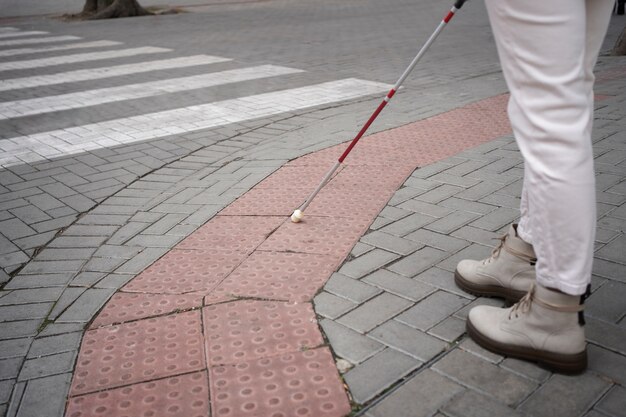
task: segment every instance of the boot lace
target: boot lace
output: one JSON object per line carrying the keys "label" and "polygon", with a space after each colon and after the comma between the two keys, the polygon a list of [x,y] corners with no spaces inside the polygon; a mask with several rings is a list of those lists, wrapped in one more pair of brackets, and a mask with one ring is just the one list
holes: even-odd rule
{"label": "boot lace", "polygon": [[582,304],[576,305],[559,305],[553,304],[535,297],[535,283],[533,283],[526,295],[515,304],[510,310],[508,316],[510,321],[514,315],[516,319],[521,314],[525,314],[529,312],[533,302],[547,309],[562,312],[579,312],[583,311],[584,307]]}
{"label": "boot lace", "polygon": [[507,237],[506,233],[505,235],[502,236],[498,238],[493,238],[500,241],[497,245],[492,251],[490,257],[482,261],[483,265],[485,265],[489,264],[495,260],[496,259],[497,259],[502,250],[505,246],[505,241]]}
{"label": "boot lace", "polygon": [[498,238],[493,238],[500,241],[496,247],[492,251],[490,257],[482,261],[483,265],[489,264],[499,257],[502,250],[506,251],[512,255],[529,263],[532,265],[536,264],[537,259],[522,252],[516,250],[506,245],[507,234],[506,234]]}

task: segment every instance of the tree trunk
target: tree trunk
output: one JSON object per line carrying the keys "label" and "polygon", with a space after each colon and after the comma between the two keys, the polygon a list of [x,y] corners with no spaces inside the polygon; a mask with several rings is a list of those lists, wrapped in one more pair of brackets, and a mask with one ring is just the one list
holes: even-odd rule
{"label": "tree trunk", "polygon": [[626,27],[624,27],[613,49],[613,55],[626,55]]}
{"label": "tree trunk", "polygon": [[86,0],[81,15],[86,18],[91,19],[99,19],[123,17],[138,16],[147,15],[151,13],[146,10],[135,0]]}

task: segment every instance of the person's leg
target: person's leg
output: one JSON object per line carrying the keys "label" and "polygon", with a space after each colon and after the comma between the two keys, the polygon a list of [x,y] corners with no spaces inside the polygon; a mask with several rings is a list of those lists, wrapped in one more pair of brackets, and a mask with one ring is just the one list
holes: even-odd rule
{"label": "person's leg", "polygon": [[591,130],[593,106],[593,66],[608,23],[611,4],[608,0],[532,0],[521,2],[513,0],[487,0],[487,7],[495,36],[503,70],[510,92],[509,115],[516,139],[525,161],[525,174],[521,210],[522,217],[516,232],[522,240],[533,245],[537,258],[536,272],[537,284],[520,303],[509,309],[481,306],[471,309],[467,323],[470,336],[482,346],[502,354],[538,361],[558,371],[578,372],[586,368],[586,350],[584,334],[577,312],[582,309],[579,295],[583,294],[590,280],[595,230],[595,182],[591,141]]}

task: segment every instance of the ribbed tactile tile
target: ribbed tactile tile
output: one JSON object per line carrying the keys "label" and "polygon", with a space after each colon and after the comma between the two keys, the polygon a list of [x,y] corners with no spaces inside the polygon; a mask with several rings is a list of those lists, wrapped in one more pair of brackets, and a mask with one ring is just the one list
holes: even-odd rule
{"label": "ribbed tactile tile", "polygon": [[126,285],[123,290],[129,292],[180,294],[192,292],[202,292],[207,293],[218,284],[245,259],[248,254],[244,252],[211,249],[207,250],[193,249],[187,249],[183,250],[173,249]]}
{"label": "ribbed tactile tile", "polygon": [[241,363],[235,366],[223,366],[210,368],[212,417],[342,417],[350,413],[350,406],[330,352],[326,347],[302,352],[291,353],[276,357]]}
{"label": "ribbed tactile tile", "polygon": [[90,327],[93,328],[114,324],[118,324],[135,320],[162,315],[170,312],[187,310],[196,307],[201,307],[203,303],[203,294],[186,294],[182,295],[172,294],[150,294],[118,292],[111,298],[93,322]]}
{"label": "ribbed tactile tile", "polygon": [[222,294],[230,296],[262,298],[278,300],[301,301],[309,301],[324,284],[342,260],[341,257],[298,253],[268,252],[255,252],[211,293],[216,294]]}
{"label": "ribbed tactile tile", "polygon": [[74,375],[70,393],[74,395],[82,394],[175,375],[200,370],[206,367],[204,356],[200,311],[193,311],[158,318],[146,319],[124,324],[87,331],[84,336]]}
{"label": "ribbed tactile tile", "polygon": [[240,252],[251,253],[260,244],[265,240],[268,235],[286,220],[285,216],[280,217],[262,216],[224,216],[220,215],[215,217],[184,240],[177,247],[177,249],[201,249],[206,250],[211,249],[228,250]]}
{"label": "ribbed tactile tile", "polygon": [[297,224],[290,222],[286,222],[259,247],[260,251],[294,252],[340,256],[346,257],[355,243],[369,227],[369,222],[359,217],[346,218],[326,217],[318,217],[307,214],[301,222]]}
{"label": "ribbed tactile tile", "polygon": [[232,364],[313,348],[322,345],[324,341],[317,325],[315,314],[310,304],[296,304],[281,302],[246,300],[241,300],[207,307],[203,309],[203,320],[209,366]]}
{"label": "ribbed tactile tile", "polygon": [[208,416],[210,411],[208,381],[206,371],[194,373],[148,382],[91,394],[70,398],[66,413],[66,417],[204,417]]}

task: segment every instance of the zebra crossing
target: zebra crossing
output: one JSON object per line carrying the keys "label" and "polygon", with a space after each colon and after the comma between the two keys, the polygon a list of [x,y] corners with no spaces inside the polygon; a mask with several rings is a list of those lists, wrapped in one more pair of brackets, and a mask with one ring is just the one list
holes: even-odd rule
{"label": "zebra crossing", "polygon": [[[83,41],[77,36],[58,36],[44,31],[24,31],[10,27],[0,27],[0,105],[0,121],[19,125],[20,118],[48,115],[61,111],[69,112],[109,103],[123,103],[133,100],[149,100],[154,97],[168,95],[174,97],[190,91],[299,74],[306,78],[306,70],[275,65],[247,65],[226,57],[199,55],[165,57],[175,53],[172,49],[149,46],[127,47],[121,42],[105,40]],[[377,82],[348,78],[222,100],[210,101],[164,110],[133,114],[120,118],[62,127],[55,129],[30,127],[31,134],[0,135],[0,168],[36,163],[99,149],[113,147],[242,122],[354,99],[387,91],[391,86]],[[155,81],[129,83],[123,76],[141,74],[168,69],[167,75]],[[116,85],[103,88],[84,88],[77,91],[76,83],[94,80],[106,80]],[[177,71],[194,67],[202,70],[202,74],[176,76]],[[129,57],[142,61],[126,64],[115,61]],[[215,68],[215,64],[227,63],[238,68],[225,69]],[[23,70],[37,73],[29,76],[10,76]],[[72,65],[84,66],[87,62],[92,68],[71,69]],[[50,85],[56,90],[69,92],[58,94],[50,93]]]}

